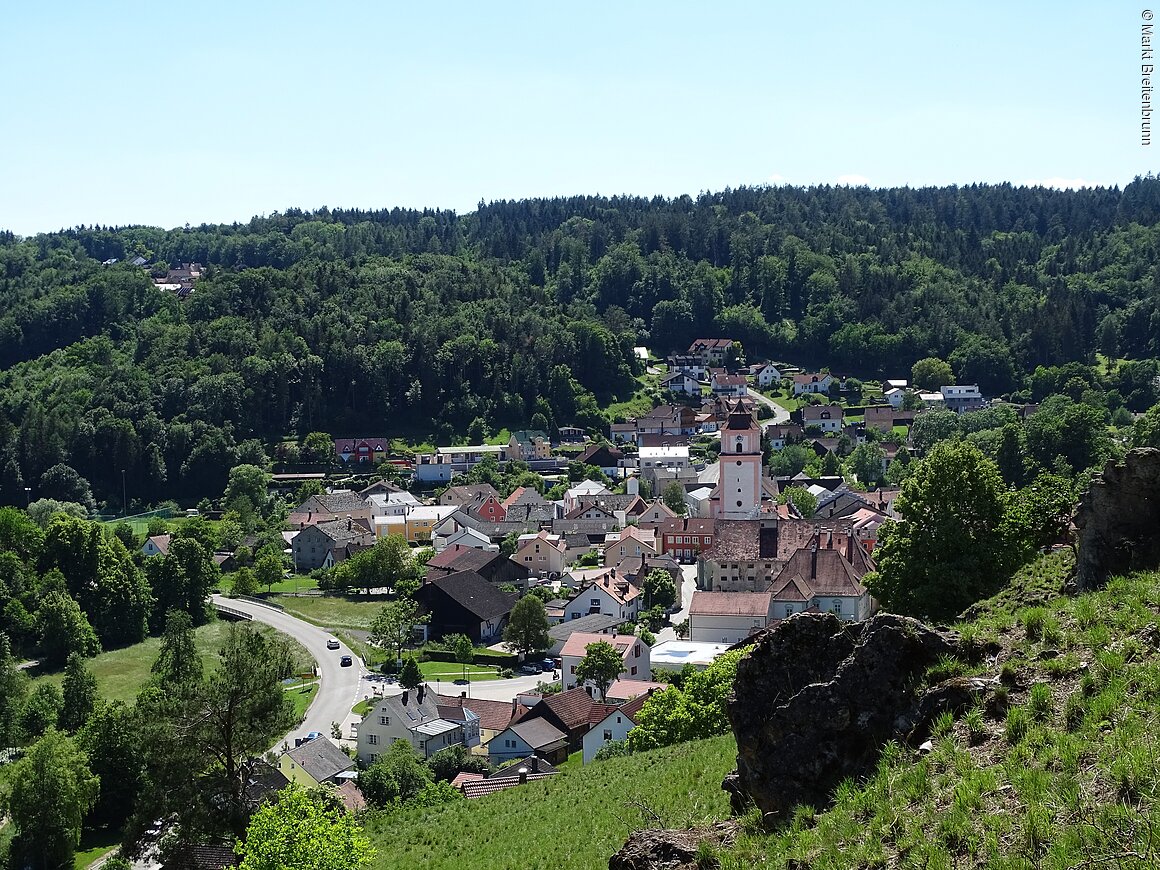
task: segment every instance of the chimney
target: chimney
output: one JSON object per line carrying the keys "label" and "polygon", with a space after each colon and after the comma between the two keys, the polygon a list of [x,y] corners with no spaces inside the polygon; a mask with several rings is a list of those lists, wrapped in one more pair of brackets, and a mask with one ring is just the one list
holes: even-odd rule
{"label": "chimney", "polygon": [[617,628],[613,628],[612,631],[612,637],[614,640],[617,636],[618,632]]}
{"label": "chimney", "polygon": [[535,773],[539,773],[539,760],[538,756],[533,756],[531,760],[531,772]]}
{"label": "chimney", "polygon": [[817,547],[815,543],[811,548],[811,570],[810,579],[816,579],[817,575]]}
{"label": "chimney", "polygon": [[853,560],[854,534],[850,531],[847,536],[847,550],[846,555],[847,561],[852,564]]}
{"label": "chimney", "polygon": [[526,784],[528,777],[528,770],[526,766],[520,766],[518,770],[519,782],[521,784]]}
{"label": "chimney", "polygon": [[424,700],[426,688],[424,684],[421,683],[417,690],[417,704],[422,704]]}
{"label": "chimney", "polygon": [[466,691],[461,691],[460,696],[461,699],[466,699],[467,695]]}
{"label": "chimney", "polygon": [[409,691],[405,689],[402,693],[402,702],[403,706],[407,706],[409,698]]}

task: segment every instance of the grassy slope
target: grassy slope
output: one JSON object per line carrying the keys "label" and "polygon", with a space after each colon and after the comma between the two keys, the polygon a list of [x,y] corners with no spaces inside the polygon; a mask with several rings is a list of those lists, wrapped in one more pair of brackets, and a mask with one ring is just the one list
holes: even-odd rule
{"label": "grassy slope", "polygon": [[283,606],[286,612],[319,626],[330,629],[344,629],[367,630],[386,602],[385,598],[358,599],[336,596],[303,597],[281,596],[274,596],[271,600]]}
{"label": "grassy slope", "polygon": [[1074,598],[1046,595],[1066,571],[1068,556],[1056,554],[1032,566],[964,628],[964,637],[979,653],[971,662],[942,668],[1000,679],[1008,700],[942,723],[929,756],[891,743],[873,776],[861,783],[848,782],[839,788],[835,806],[822,814],[804,807],[781,829],[764,833],[751,813],[737,842],[719,856],[723,868],[804,866],[840,870],[865,867],[994,868],[1160,867],[1160,802],[1160,753],[1153,738],[1160,730],[1160,574],[1148,573],[1114,581],[1105,591]]}
{"label": "grassy slope", "polygon": [[432,870],[470,866],[492,870],[550,868],[554,870],[586,870],[607,865],[608,857],[619,849],[631,830],[660,822],[671,828],[720,819],[728,813],[728,803],[719,783],[735,762],[735,742],[728,736],[633,756],[596,763],[551,778],[472,801],[462,801],[432,809],[415,809],[382,816],[369,822],[368,828],[378,852],[373,868],[420,867]]}
{"label": "grassy slope", "polygon": [[[88,660],[86,664],[96,677],[99,696],[108,700],[120,700],[131,704],[149,679],[151,668],[157,657],[161,642],[160,637],[150,637],[141,643],[104,653]],[[196,629],[196,642],[207,674],[216,665],[220,648],[223,642],[230,622],[215,621]],[[60,686],[63,679],[63,670],[37,676],[34,681],[48,681]],[[291,639],[291,645],[300,664],[314,661],[304,649]],[[267,627],[254,623],[260,631],[274,631]]]}

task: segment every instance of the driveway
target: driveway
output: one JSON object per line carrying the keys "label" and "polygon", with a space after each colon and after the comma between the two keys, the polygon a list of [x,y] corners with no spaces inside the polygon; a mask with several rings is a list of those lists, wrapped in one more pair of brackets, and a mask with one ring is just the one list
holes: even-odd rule
{"label": "driveway", "polygon": [[789,421],[789,412],[771,399],[755,390],[748,392],[748,396],[758,402],[767,406],[773,413],[772,417],[763,422],[763,427],[782,424]]}
{"label": "driveway", "polygon": [[678,612],[671,614],[669,618],[671,624],[655,634],[657,643],[678,639],[673,627],[687,618],[693,594],[696,590],[697,564],[681,565],[682,578],[681,597],[681,608]]}
{"label": "driveway", "polygon": [[[274,745],[279,749],[284,739],[292,746],[294,739],[315,730],[330,737],[332,722],[345,723],[350,716],[351,708],[359,698],[360,677],[363,672],[362,661],[344,644],[337,650],[327,650],[326,643],[332,635],[325,630],[273,608],[250,602],[213,595],[214,602],[241,611],[291,637],[305,648],[316,661],[321,679],[319,689],[302,723]],[[351,654],[354,663],[352,667],[340,667],[340,657]]]}

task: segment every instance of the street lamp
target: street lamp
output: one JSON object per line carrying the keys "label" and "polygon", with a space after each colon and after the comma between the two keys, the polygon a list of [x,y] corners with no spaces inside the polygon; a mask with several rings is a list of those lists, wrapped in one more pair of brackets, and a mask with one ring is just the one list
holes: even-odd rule
{"label": "street lamp", "polygon": [[30,504],[30,499],[31,487],[24,487],[24,491],[26,498],[26,511]]}

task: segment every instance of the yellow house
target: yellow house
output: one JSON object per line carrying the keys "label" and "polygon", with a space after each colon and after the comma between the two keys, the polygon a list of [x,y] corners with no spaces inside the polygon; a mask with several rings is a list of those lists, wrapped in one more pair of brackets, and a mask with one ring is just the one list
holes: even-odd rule
{"label": "yellow house", "polygon": [[339,774],[354,768],[355,762],[325,736],[318,736],[282,754],[278,760],[278,770],[289,780],[297,783],[306,788],[312,788],[323,783],[337,783]]}
{"label": "yellow house", "polygon": [[459,508],[454,505],[424,505],[412,509],[405,517],[405,536],[410,544],[430,544],[433,534],[433,530],[436,525]]}

